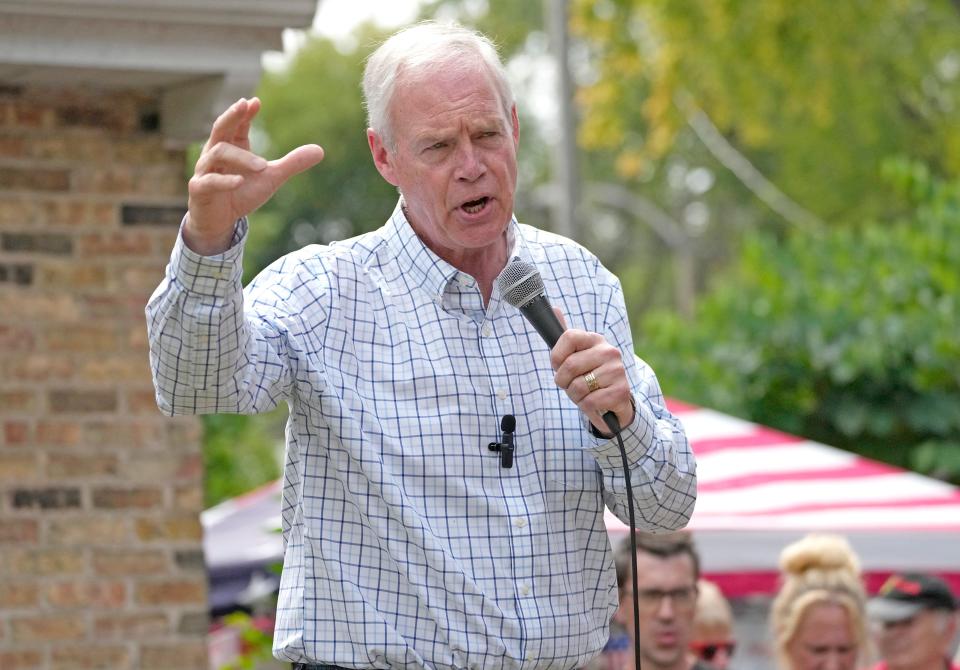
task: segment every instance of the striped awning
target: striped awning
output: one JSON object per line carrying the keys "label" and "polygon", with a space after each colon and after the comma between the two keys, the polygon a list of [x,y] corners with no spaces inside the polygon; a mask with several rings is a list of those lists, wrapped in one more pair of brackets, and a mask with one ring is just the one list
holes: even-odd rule
{"label": "striped awning", "polygon": [[[788,543],[811,531],[837,532],[847,536],[860,556],[869,585],[878,584],[891,572],[910,569],[936,572],[947,578],[960,593],[960,490],[950,484],[708,409],[673,401],[668,404],[684,425],[698,461],[699,490],[696,509],[689,525],[702,555],[706,574],[719,581],[729,595],[774,591],[776,585],[778,552]],[[625,525],[608,512],[606,525],[614,541],[627,530]]]}

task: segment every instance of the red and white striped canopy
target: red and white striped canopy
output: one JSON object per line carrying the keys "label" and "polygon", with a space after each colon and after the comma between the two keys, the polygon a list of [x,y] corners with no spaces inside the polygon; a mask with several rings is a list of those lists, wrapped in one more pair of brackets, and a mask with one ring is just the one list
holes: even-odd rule
{"label": "red and white striped canopy", "polygon": [[[926,570],[943,575],[960,593],[960,489],[946,483],[708,409],[672,401],[668,404],[684,425],[698,461],[699,494],[690,526],[701,555],[706,576],[719,582],[729,596],[775,591],[779,551],[787,544],[811,531],[836,532],[847,536],[860,557],[869,586],[875,587],[892,572],[903,570]],[[626,526],[607,512],[607,526],[615,542],[626,533]]]}

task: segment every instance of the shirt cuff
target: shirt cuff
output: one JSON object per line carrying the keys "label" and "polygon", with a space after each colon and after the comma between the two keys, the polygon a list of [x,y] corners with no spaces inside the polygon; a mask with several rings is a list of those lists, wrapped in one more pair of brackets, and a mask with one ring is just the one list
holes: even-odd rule
{"label": "shirt cuff", "polygon": [[[621,429],[620,436],[624,444],[629,465],[630,469],[639,462],[646,453],[647,449],[646,441],[650,439],[650,423],[642,416],[642,412],[636,401],[632,399],[634,406],[634,417],[632,422]],[[592,424],[588,422],[592,445],[589,448],[601,466],[622,467],[622,460],[618,441],[615,436],[601,435]]]}
{"label": "shirt cuff", "polygon": [[243,249],[248,229],[247,217],[241,217],[236,223],[230,247],[222,253],[210,256],[203,256],[190,249],[182,239],[182,222],[172,254],[170,266],[172,277],[189,292],[204,295],[217,296],[224,295],[232,286],[241,284],[243,271],[242,262]]}

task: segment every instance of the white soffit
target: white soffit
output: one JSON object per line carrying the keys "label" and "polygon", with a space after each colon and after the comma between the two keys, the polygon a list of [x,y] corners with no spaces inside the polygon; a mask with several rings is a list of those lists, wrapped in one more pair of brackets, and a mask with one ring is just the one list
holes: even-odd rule
{"label": "white soffit", "polygon": [[176,145],[202,139],[216,115],[237,98],[253,94],[261,73],[260,57],[263,51],[282,48],[282,30],[287,27],[306,28],[311,25],[319,0],[3,0],[0,4],[0,86],[54,86],[104,88],[135,88],[160,95],[162,131]]}

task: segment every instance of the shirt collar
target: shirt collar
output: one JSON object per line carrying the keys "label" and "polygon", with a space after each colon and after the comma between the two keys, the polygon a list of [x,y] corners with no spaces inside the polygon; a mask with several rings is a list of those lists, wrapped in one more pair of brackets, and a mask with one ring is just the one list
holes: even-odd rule
{"label": "shirt collar", "polygon": [[[416,233],[404,214],[402,197],[398,202],[386,226],[386,242],[412,281],[413,285],[422,286],[428,293],[436,298],[440,298],[449,284],[457,279],[462,273],[426,246]],[[531,255],[516,218],[513,215],[507,229],[508,261],[519,259],[530,262]]]}

